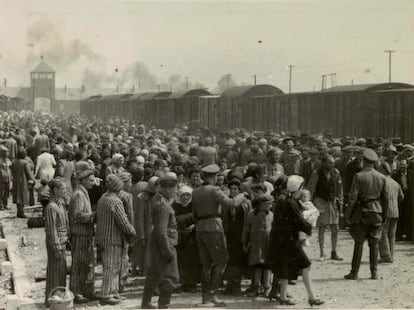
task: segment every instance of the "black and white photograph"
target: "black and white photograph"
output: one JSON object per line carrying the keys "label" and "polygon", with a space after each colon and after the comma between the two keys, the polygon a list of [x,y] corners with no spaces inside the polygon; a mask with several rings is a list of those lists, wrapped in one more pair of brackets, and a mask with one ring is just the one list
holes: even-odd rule
{"label": "black and white photograph", "polygon": [[414,1],[410,0],[69,0],[0,0],[0,309],[20,310],[216,308],[246,309],[414,309]]}

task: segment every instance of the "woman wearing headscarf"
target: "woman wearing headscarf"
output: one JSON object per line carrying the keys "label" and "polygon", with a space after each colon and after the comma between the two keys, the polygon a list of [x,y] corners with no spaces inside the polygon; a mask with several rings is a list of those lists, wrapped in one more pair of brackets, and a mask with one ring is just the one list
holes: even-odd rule
{"label": "woman wearing headscarf", "polygon": [[182,185],[178,191],[177,199],[173,206],[175,213],[177,224],[179,238],[177,247],[178,267],[180,277],[181,287],[184,292],[195,292],[197,284],[200,282],[201,263],[200,262],[194,228],[195,222],[192,213],[191,201],[192,197],[192,188],[186,185]]}
{"label": "woman wearing headscarf", "polygon": [[51,199],[45,210],[45,234],[47,254],[47,268],[46,283],[45,302],[48,307],[48,298],[51,290],[59,286],[66,287],[66,255],[65,257],[66,243],[68,242],[70,233],[68,217],[65,208],[64,200],[66,193],[66,187],[64,179],[60,178],[54,178],[49,184],[51,192]]}
{"label": "woman wearing headscarf", "polygon": [[[246,272],[247,262],[246,254],[243,250],[242,238],[243,228],[251,208],[251,204],[249,200],[247,200],[235,208],[224,211],[224,225],[226,234],[228,251],[229,253],[229,260],[223,277],[228,280],[225,291],[226,294],[239,295],[241,294],[241,281]],[[235,178],[228,183],[231,199],[235,197],[240,193],[241,182]]]}
{"label": "woman wearing headscarf", "polygon": [[25,159],[26,157],[26,152],[24,148],[19,148],[17,156],[12,165],[13,188],[12,192],[13,196],[13,201],[17,206],[17,217],[21,218],[25,218],[24,211],[24,206],[29,204],[29,192],[28,187],[29,183],[34,185],[35,181],[32,171],[31,171],[29,162]]}
{"label": "woman wearing headscarf", "polygon": [[303,281],[308,294],[308,302],[310,306],[324,304],[322,300],[316,298],[313,292],[310,274],[310,267],[311,263],[303,249],[299,241],[299,232],[301,231],[309,235],[311,234],[312,226],[303,218],[301,208],[298,200],[304,184],[304,179],[296,175],[288,176],[287,185],[288,196],[285,201],[280,203],[277,208],[274,208],[274,223],[271,231],[268,256],[266,263],[280,280],[280,298],[275,298],[283,305],[292,305],[296,304],[292,300],[287,298],[287,290],[288,280],[296,280],[300,271],[302,270]]}

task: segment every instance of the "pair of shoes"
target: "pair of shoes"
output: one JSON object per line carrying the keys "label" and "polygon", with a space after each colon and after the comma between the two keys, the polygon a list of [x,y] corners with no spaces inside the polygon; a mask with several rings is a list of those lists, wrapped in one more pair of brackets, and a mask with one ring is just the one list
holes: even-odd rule
{"label": "pair of shoes", "polygon": [[351,272],[343,277],[347,280],[357,280],[358,278],[358,274],[353,272]]}
{"label": "pair of shoes", "polygon": [[311,307],[315,306],[314,305],[318,306],[324,304],[325,302],[319,299],[309,299],[308,302]]}
{"label": "pair of shoes", "polygon": [[17,214],[17,218],[26,218],[28,217],[24,214]]}
{"label": "pair of shoes", "polygon": [[100,305],[116,305],[120,303],[120,299],[117,299],[113,297],[109,297],[111,298],[106,298],[102,299],[99,301]]}
{"label": "pair of shoes", "polygon": [[86,297],[82,295],[78,294],[74,296],[74,303],[77,304],[81,304],[88,303],[90,300]]}
{"label": "pair of shoes", "polygon": [[378,259],[378,263],[393,263],[393,260],[390,258],[382,258],[382,257]]}
{"label": "pair of shoes", "polygon": [[333,260],[342,261],[344,259],[340,257],[339,257],[335,251],[334,251],[332,252],[331,253],[331,260]]}
{"label": "pair of shoes", "polygon": [[289,280],[288,283],[288,285],[296,285],[296,282],[292,280]]}
{"label": "pair of shoes", "polygon": [[371,279],[374,280],[378,280],[378,276],[377,272],[371,272]]}
{"label": "pair of shoes", "polygon": [[280,305],[295,305],[296,303],[290,299],[286,299],[284,300],[279,297],[278,301]]}
{"label": "pair of shoes", "polygon": [[319,259],[320,263],[321,262],[325,261],[326,257],[325,255],[321,255]]}
{"label": "pair of shoes", "polygon": [[101,297],[92,293],[93,294],[85,294],[84,297],[88,298],[90,300],[100,300],[101,298]]}

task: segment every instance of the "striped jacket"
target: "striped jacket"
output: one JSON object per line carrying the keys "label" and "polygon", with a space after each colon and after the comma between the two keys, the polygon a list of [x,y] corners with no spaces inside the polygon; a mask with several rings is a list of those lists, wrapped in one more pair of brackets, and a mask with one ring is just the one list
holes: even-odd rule
{"label": "striped jacket", "polygon": [[52,248],[56,252],[64,250],[66,248],[66,244],[69,239],[70,230],[69,225],[68,217],[66,211],[64,207],[64,203],[62,199],[52,199],[45,209],[45,224],[46,246]]}
{"label": "striped jacket", "polygon": [[386,216],[388,218],[399,218],[399,210],[398,208],[404,199],[404,195],[400,185],[394,180],[389,176],[388,175],[385,179],[385,195],[387,199],[388,203],[388,208]]}
{"label": "striped jacket", "polygon": [[75,190],[72,197],[70,202],[69,213],[69,219],[71,231],[72,235],[77,235],[92,236],[94,231],[93,212],[92,214],[91,204],[88,192],[80,183]]}
{"label": "striped jacket", "polygon": [[134,225],[134,216],[133,203],[133,199],[132,194],[124,190],[121,190],[119,194],[119,196],[124,206],[125,212],[128,218],[129,222],[133,225]]}
{"label": "striped jacket", "polygon": [[123,204],[120,198],[114,193],[107,192],[98,200],[97,211],[96,240],[96,244],[100,246],[117,245],[123,246],[126,238],[135,237],[136,233],[134,228],[128,220]]}

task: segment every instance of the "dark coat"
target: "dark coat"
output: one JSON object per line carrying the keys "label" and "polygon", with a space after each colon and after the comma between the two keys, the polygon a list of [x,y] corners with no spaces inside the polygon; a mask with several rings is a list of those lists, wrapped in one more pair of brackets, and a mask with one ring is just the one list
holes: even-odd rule
{"label": "dark coat", "polygon": [[195,222],[192,213],[192,205],[184,206],[176,202],[173,205],[176,217],[178,232],[178,243],[177,247],[178,265],[181,285],[196,285],[200,280],[201,264],[198,251],[194,226]]}
{"label": "dark coat", "polygon": [[310,262],[305,253],[299,241],[299,232],[302,231],[309,235],[311,234],[312,226],[303,218],[300,204],[295,200],[291,198],[287,198],[284,202],[283,200],[278,201],[278,206],[274,210],[274,220],[270,236],[269,249],[267,256],[266,265],[281,279],[296,279],[300,270],[310,266]]}
{"label": "dark coat", "polygon": [[158,193],[151,199],[151,207],[153,223],[153,229],[151,235],[151,267],[156,273],[158,277],[159,283],[168,282],[173,287],[177,286],[179,279],[179,275],[177,261],[177,256],[175,247],[178,241],[178,234],[175,213],[170,203],[162,194]]}
{"label": "dark coat", "polygon": [[34,182],[34,177],[32,172],[30,169],[30,165],[28,161],[24,159],[16,159],[12,165],[13,187],[12,193],[13,195],[13,202],[17,204],[25,205],[29,205],[29,194],[28,181],[31,180]]}

